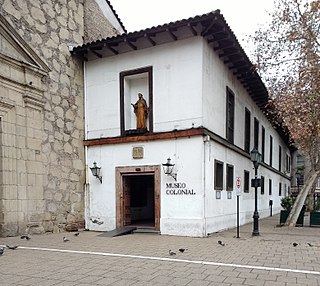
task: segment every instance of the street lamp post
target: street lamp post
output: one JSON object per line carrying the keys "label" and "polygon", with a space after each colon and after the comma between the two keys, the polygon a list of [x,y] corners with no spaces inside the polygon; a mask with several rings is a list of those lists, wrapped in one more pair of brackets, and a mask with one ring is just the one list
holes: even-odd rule
{"label": "street lamp post", "polygon": [[257,177],[257,172],[259,165],[261,162],[261,155],[258,151],[257,148],[254,148],[250,153],[251,160],[253,163],[255,171],[254,187],[255,189],[255,206],[253,216],[253,230],[252,235],[255,236],[259,236],[259,222],[258,203],[258,191],[259,181]]}

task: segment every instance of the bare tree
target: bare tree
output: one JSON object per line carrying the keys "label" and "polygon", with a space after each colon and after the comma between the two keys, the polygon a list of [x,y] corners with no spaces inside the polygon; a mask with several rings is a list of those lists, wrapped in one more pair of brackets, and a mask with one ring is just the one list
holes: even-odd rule
{"label": "bare tree", "polygon": [[278,116],[277,120],[287,127],[296,146],[300,151],[310,162],[311,170],[306,176],[306,182],[298,196],[286,222],[290,227],[295,224],[308,194],[312,192],[312,188],[320,173],[320,0],[309,1],[305,0],[274,0],[274,10],[270,14],[272,20],[269,26],[259,28],[253,38],[255,47],[254,56],[257,63],[256,67],[267,86],[270,96],[270,105]]}

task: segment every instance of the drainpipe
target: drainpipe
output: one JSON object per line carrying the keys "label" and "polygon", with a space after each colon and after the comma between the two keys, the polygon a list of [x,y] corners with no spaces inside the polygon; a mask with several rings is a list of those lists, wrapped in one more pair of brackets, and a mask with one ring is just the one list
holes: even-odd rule
{"label": "drainpipe", "polygon": [[[90,209],[90,191],[89,193],[90,188],[88,176],[88,147],[84,145],[84,149],[85,169],[85,175],[84,196],[84,213],[85,225],[85,229],[89,229],[88,228],[87,222],[89,221],[89,217],[90,212],[89,207]],[[86,104],[87,100],[86,79],[86,63],[84,60],[83,64],[83,68],[84,88],[84,134],[85,140],[87,139],[87,135],[86,114]]]}
{"label": "drainpipe", "polygon": [[206,163],[207,155],[207,148],[211,147],[210,146],[210,137],[209,135],[205,135],[203,139],[204,144],[203,161],[203,236],[206,236],[207,229],[206,220],[206,181],[207,183],[206,177],[207,167],[206,169],[207,161]]}

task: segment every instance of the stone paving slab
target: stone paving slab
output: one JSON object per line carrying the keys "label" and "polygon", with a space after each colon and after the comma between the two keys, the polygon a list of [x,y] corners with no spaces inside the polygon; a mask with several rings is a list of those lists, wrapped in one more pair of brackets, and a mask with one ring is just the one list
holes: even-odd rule
{"label": "stone paving slab", "polygon": [[[320,228],[300,227],[292,228],[276,227],[279,221],[279,216],[275,216],[260,220],[260,236],[252,237],[252,224],[241,226],[240,231],[240,238],[236,238],[236,229],[215,233],[205,238],[196,238],[137,233],[116,237],[100,237],[101,232],[81,231],[79,236],[75,236],[71,233],[33,235],[30,240],[23,240],[18,237],[0,238],[0,245],[13,244],[20,245],[16,250],[6,249],[4,254],[0,258],[0,285],[124,285],[224,285],[261,285],[265,286],[290,285],[320,285]],[[178,251],[182,247],[187,249],[183,254]],[[69,238],[69,242],[63,242],[63,236]],[[177,253],[169,256],[169,249]],[[225,246],[219,245],[218,240],[222,241]],[[294,241],[298,246],[293,246]]]}

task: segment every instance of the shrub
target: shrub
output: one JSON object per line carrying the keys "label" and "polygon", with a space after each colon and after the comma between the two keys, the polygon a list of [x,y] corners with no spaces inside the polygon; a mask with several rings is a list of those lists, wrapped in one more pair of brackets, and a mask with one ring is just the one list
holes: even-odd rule
{"label": "shrub", "polygon": [[281,200],[281,206],[282,206],[284,210],[289,211],[290,211],[294,203],[295,199],[289,196],[285,196],[287,197],[283,197]]}

